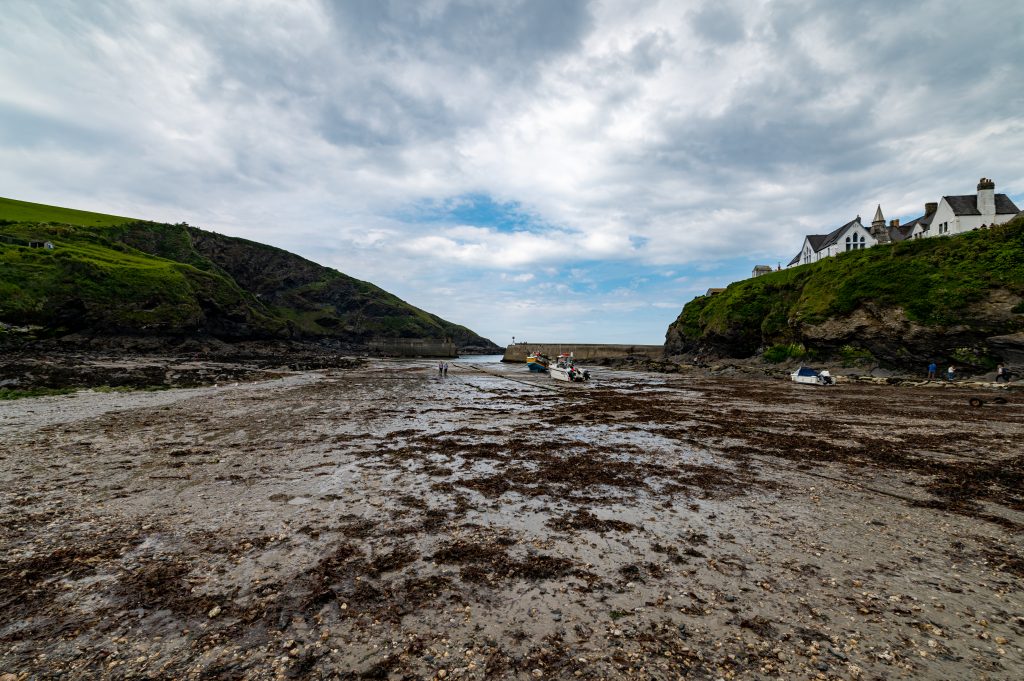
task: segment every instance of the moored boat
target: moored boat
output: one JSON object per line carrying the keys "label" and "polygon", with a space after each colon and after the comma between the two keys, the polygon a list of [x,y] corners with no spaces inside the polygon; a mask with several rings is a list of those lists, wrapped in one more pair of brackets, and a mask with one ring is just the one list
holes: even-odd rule
{"label": "moored boat", "polygon": [[527,366],[530,371],[539,372],[544,372],[548,370],[550,363],[550,359],[541,353],[539,351],[529,354],[526,360]]}
{"label": "moored boat", "polygon": [[581,382],[589,380],[590,376],[589,371],[581,369],[575,366],[575,361],[572,353],[562,353],[554,364],[548,367],[548,372],[552,379],[569,382]]}
{"label": "moored boat", "polygon": [[820,372],[808,367],[801,366],[790,374],[792,382],[816,385],[833,385],[834,381],[827,369]]}

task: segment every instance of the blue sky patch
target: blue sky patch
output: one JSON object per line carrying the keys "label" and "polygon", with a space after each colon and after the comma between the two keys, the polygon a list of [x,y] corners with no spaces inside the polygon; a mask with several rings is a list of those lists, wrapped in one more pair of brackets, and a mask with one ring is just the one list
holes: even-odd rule
{"label": "blue sky patch", "polygon": [[554,227],[535,214],[525,210],[519,202],[497,202],[490,195],[479,193],[471,193],[442,199],[425,199],[415,202],[392,216],[397,219],[410,223],[455,224],[495,229],[500,232],[510,233],[523,231],[534,232],[546,231]]}

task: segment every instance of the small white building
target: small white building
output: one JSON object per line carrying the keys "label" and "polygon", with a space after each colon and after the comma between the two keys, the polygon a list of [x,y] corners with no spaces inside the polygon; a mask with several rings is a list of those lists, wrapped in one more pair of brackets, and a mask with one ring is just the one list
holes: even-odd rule
{"label": "small white building", "polygon": [[1015,204],[1004,194],[994,194],[995,182],[988,178],[981,178],[977,186],[977,195],[944,196],[939,202],[933,218],[925,236],[942,236],[960,233],[1007,222],[1019,212]]}

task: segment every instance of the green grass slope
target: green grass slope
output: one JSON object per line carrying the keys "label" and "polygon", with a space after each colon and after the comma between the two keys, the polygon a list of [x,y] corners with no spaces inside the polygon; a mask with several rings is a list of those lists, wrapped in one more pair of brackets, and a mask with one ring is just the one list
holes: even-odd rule
{"label": "green grass slope", "polygon": [[[0,321],[12,327],[34,327],[37,335],[50,336],[76,332],[98,335],[210,335],[230,339],[296,338],[309,339],[328,338],[359,345],[377,337],[453,339],[458,346],[492,347],[492,343],[468,330],[408,304],[384,290],[278,248],[212,233],[184,224],[162,224],[0,199]],[[29,247],[32,242],[52,241],[54,249]]]}
{"label": "green grass slope", "polygon": [[[10,325],[39,327],[44,336],[83,331],[98,334],[183,334],[206,333],[228,336],[274,337],[283,333],[284,326],[227,277],[188,264],[149,255],[120,242],[105,228],[33,223],[16,223],[0,226],[0,320]],[[25,244],[35,241],[49,241],[57,245],[55,249],[32,248]]]}
{"label": "green grass slope", "polygon": [[[957,342],[968,342],[973,337],[1013,333],[1024,328],[1024,309],[1019,302],[1024,293],[1024,218],[1016,218],[1005,225],[949,237],[921,239],[845,253],[837,257],[734,283],[718,296],[697,298],[686,305],[667,333],[666,352],[671,355],[703,351],[731,357],[749,357],[768,347],[799,344],[807,352],[824,357],[835,350],[828,339],[809,331],[828,322],[847,318],[857,310],[900,310],[906,327],[921,331],[928,343],[943,335],[955,335]],[[866,328],[864,348],[877,355],[893,355],[894,338],[872,345],[871,328]],[[1004,309],[983,308],[994,296],[1009,302]],[[858,344],[856,338],[837,339],[856,352]],[[907,356],[922,352],[923,348],[907,348]]]}
{"label": "green grass slope", "polygon": [[0,197],[0,219],[13,222],[36,223],[51,222],[87,226],[111,226],[136,221],[135,218],[123,217],[27,202]]}

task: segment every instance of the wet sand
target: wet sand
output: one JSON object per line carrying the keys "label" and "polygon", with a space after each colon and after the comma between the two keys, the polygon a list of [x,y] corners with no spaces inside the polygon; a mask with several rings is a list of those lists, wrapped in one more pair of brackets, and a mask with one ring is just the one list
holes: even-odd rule
{"label": "wet sand", "polygon": [[421,678],[1024,679],[1024,446],[1024,393],[1005,393],[1007,403],[968,407],[975,390],[853,385],[820,388],[770,380],[596,370],[590,385],[556,384],[517,365],[453,363],[448,377],[438,377],[434,361],[369,362],[360,369],[292,372],[277,380],[147,393],[84,393],[0,403],[0,678],[416,679]]}

